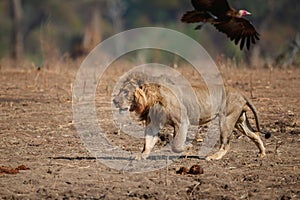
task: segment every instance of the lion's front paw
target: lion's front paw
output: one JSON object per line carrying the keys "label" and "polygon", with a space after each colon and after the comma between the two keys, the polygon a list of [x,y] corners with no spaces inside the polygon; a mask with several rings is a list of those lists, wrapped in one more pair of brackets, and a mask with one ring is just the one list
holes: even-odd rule
{"label": "lion's front paw", "polygon": [[266,155],[266,153],[264,152],[260,153],[258,155],[259,158],[264,158]]}
{"label": "lion's front paw", "polygon": [[148,156],[148,154],[140,153],[135,156],[135,160],[145,160]]}

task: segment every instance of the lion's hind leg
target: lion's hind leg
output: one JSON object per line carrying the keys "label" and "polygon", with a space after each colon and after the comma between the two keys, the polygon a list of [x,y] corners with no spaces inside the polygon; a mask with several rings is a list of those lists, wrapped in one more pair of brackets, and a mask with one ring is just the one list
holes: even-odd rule
{"label": "lion's hind leg", "polygon": [[230,141],[231,135],[233,131],[235,124],[237,121],[240,115],[240,113],[239,109],[235,108],[236,109],[231,109],[235,111],[234,112],[230,112],[229,115],[225,116],[225,113],[221,112],[220,114],[219,112],[219,121],[221,134],[220,135],[220,147],[218,151],[214,154],[210,156],[206,157],[206,160],[220,160],[222,157],[226,155],[230,148]]}
{"label": "lion's hind leg", "polygon": [[219,123],[218,128],[219,128],[218,131],[220,131],[220,145],[219,150],[212,155],[206,157],[206,160],[210,161],[211,160],[219,160],[229,151],[230,147],[230,142],[228,137],[230,137],[229,132],[230,131],[227,124],[226,119],[224,116],[220,116],[217,118],[213,120],[219,120],[218,125]]}
{"label": "lion's hind leg", "polygon": [[265,148],[263,142],[260,137],[258,133],[259,132],[255,132],[250,125],[249,121],[247,117],[246,112],[243,112],[238,120],[236,124],[236,128],[244,134],[254,142],[259,149],[260,156],[261,158],[265,156],[266,155],[265,150]]}

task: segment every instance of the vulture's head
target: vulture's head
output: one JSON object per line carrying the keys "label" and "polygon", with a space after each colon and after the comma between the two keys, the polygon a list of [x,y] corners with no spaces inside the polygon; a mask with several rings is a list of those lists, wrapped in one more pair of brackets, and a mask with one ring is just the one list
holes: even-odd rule
{"label": "vulture's head", "polygon": [[252,14],[246,10],[239,10],[238,14],[239,12],[239,17],[248,16]]}

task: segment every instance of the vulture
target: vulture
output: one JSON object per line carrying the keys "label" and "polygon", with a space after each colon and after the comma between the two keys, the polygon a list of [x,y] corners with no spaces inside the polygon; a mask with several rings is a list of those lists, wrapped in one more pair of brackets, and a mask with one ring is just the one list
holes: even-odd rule
{"label": "vulture", "polygon": [[259,34],[256,30],[252,23],[247,20],[243,16],[251,15],[251,13],[245,10],[238,10],[231,8],[226,0],[190,0],[195,10],[186,12],[182,17],[181,21],[187,23],[202,23],[194,29],[200,29],[204,23],[210,23],[219,31],[226,34],[229,39],[235,42],[237,46],[240,42],[240,49],[242,50],[246,44],[248,51],[251,43],[255,44],[258,39],[259,41]]}

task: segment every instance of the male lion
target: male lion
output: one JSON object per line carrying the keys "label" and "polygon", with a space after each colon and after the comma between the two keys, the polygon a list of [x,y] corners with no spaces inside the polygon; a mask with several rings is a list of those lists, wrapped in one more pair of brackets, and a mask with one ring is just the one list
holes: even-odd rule
{"label": "male lion", "polygon": [[[146,81],[139,75],[133,75],[123,82],[118,94],[114,97],[113,102],[120,112],[128,110],[137,114],[141,120],[146,121],[144,148],[141,155],[136,158],[146,159],[158,140],[158,131],[167,124],[172,126],[174,130],[172,145],[172,150],[177,153],[185,152],[185,144],[188,128],[190,124],[202,125],[209,122],[219,116],[219,124],[221,133],[220,138],[221,145],[219,150],[213,155],[206,157],[206,160],[219,160],[226,154],[230,146],[229,140],[234,128],[236,128],[252,140],[259,149],[260,157],[266,156],[264,145],[259,135],[260,131],[257,114],[254,106],[247,98],[232,88],[227,88],[223,92],[223,88],[219,86],[212,87],[209,92],[206,87],[201,87],[195,88],[197,99],[198,97],[197,105],[193,102],[186,98],[179,99],[169,88],[161,84]],[[257,131],[253,130],[246,115],[246,107],[249,107],[254,115],[256,123]],[[225,96],[226,93],[226,100],[223,105],[211,105],[210,97],[218,95]],[[201,111],[197,120],[193,119],[193,113]],[[271,134],[267,133],[264,137],[269,138]]]}

